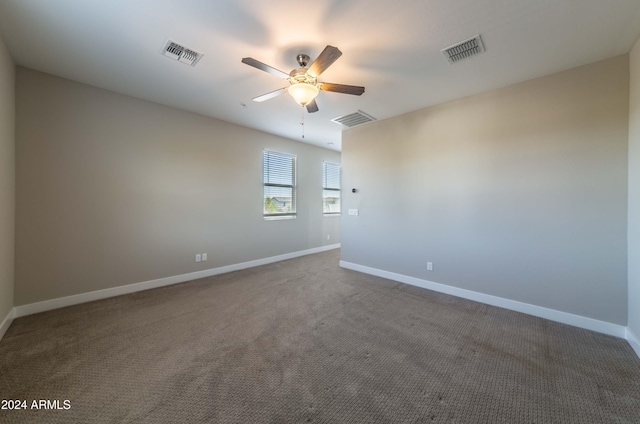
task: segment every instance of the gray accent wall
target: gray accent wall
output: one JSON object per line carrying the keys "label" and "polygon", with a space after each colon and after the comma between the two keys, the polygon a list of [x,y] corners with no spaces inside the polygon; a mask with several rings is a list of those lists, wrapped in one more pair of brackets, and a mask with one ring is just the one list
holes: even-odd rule
{"label": "gray accent wall", "polygon": [[[359,209],[359,216],[342,215],[342,261],[626,326],[627,322],[627,160],[629,121],[629,55],[619,57],[351,129],[343,134],[343,209]],[[433,271],[427,271],[427,262],[433,262]]]}
{"label": "gray accent wall", "polygon": [[14,240],[15,218],[15,66],[2,39],[0,39],[0,325],[13,309],[14,287]]}
{"label": "gray accent wall", "polygon": [[[340,218],[322,215],[322,160],[340,163],[340,153],[271,135],[199,115],[136,99],[24,68],[18,66],[16,88],[17,195],[15,306],[167,277],[340,243]],[[289,220],[265,221],[262,216],[262,153],[265,148],[295,154],[298,159],[298,218]],[[207,252],[209,261],[195,263],[195,254]]]}
{"label": "gray accent wall", "polygon": [[628,283],[628,302],[629,308],[628,327],[638,341],[640,338],[640,39],[630,53],[630,115],[629,122],[629,199],[628,228],[628,258],[629,262]]}

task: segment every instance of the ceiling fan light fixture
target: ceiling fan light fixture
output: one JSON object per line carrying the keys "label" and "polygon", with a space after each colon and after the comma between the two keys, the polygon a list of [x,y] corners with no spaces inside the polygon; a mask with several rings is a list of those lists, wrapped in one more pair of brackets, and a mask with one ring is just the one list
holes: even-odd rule
{"label": "ceiling fan light fixture", "polygon": [[289,94],[291,95],[296,102],[302,106],[305,106],[316,98],[320,90],[314,85],[307,83],[293,83],[288,89]]}

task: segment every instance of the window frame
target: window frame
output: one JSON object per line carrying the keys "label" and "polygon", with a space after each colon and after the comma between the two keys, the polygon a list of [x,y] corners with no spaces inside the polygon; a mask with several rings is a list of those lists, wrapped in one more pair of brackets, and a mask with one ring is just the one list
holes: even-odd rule
{"label": "window frame", "polygon": [[[327,161],[323,161],[322,168],[322,207],[322,211],[324,216],[340,216],[342,212],[341,197],[341,164],[333,162]],[[325,212],[325,191],[334,191],[338,193],[338,199],[340,199],[340,208],[338,211],[330,212]],[[338,187],[328,187],[329,184],[327,184],[328,166],[337,167],[338,175]]]}
{"label": "window frame", "polygon": [[[263,168],[262,177],[263,181],[262,200],[262,204],[263,220],[294,219],[297,217],[297,155],[285,152],[282,152],[265,148],[263,151]],[[267,213],[265,205],[266,198],[265,191],[268,187],[283,188],[287,188],[291,189],[291,201],[293,212],[273,213]],[[286,184],[266,182],[268,173],[266,168],[267,160],[267,155],[271,155],[277,157],[291,159],[291,174],[292,179],[291,184]]]}

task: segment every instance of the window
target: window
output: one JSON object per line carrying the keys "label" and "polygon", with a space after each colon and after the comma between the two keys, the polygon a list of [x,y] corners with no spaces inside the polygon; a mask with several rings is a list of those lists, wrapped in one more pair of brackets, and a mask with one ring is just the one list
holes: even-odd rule
{"label": "window", "polygon": [[328,162],[323,162],[323,214],[340,214],[341,210],[340,203],[340,165]]}
{"label": "window", "polygon": [[263,157],[263,185],[264,189],[263,202],[263,216],[266,218],[288,217],[292,218],[296,216],[296,156],[290,154],[264,150]]}

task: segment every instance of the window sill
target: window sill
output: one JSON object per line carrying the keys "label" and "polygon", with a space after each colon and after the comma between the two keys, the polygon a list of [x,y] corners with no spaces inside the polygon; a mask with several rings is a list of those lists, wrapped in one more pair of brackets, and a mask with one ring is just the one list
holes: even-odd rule
{"label": "window sill", "polygon": [[295,215],[283,215],[281,216],[263,216],[263,220],[267,221],[278,220],[283,220],[296,219],[297,216]]}

